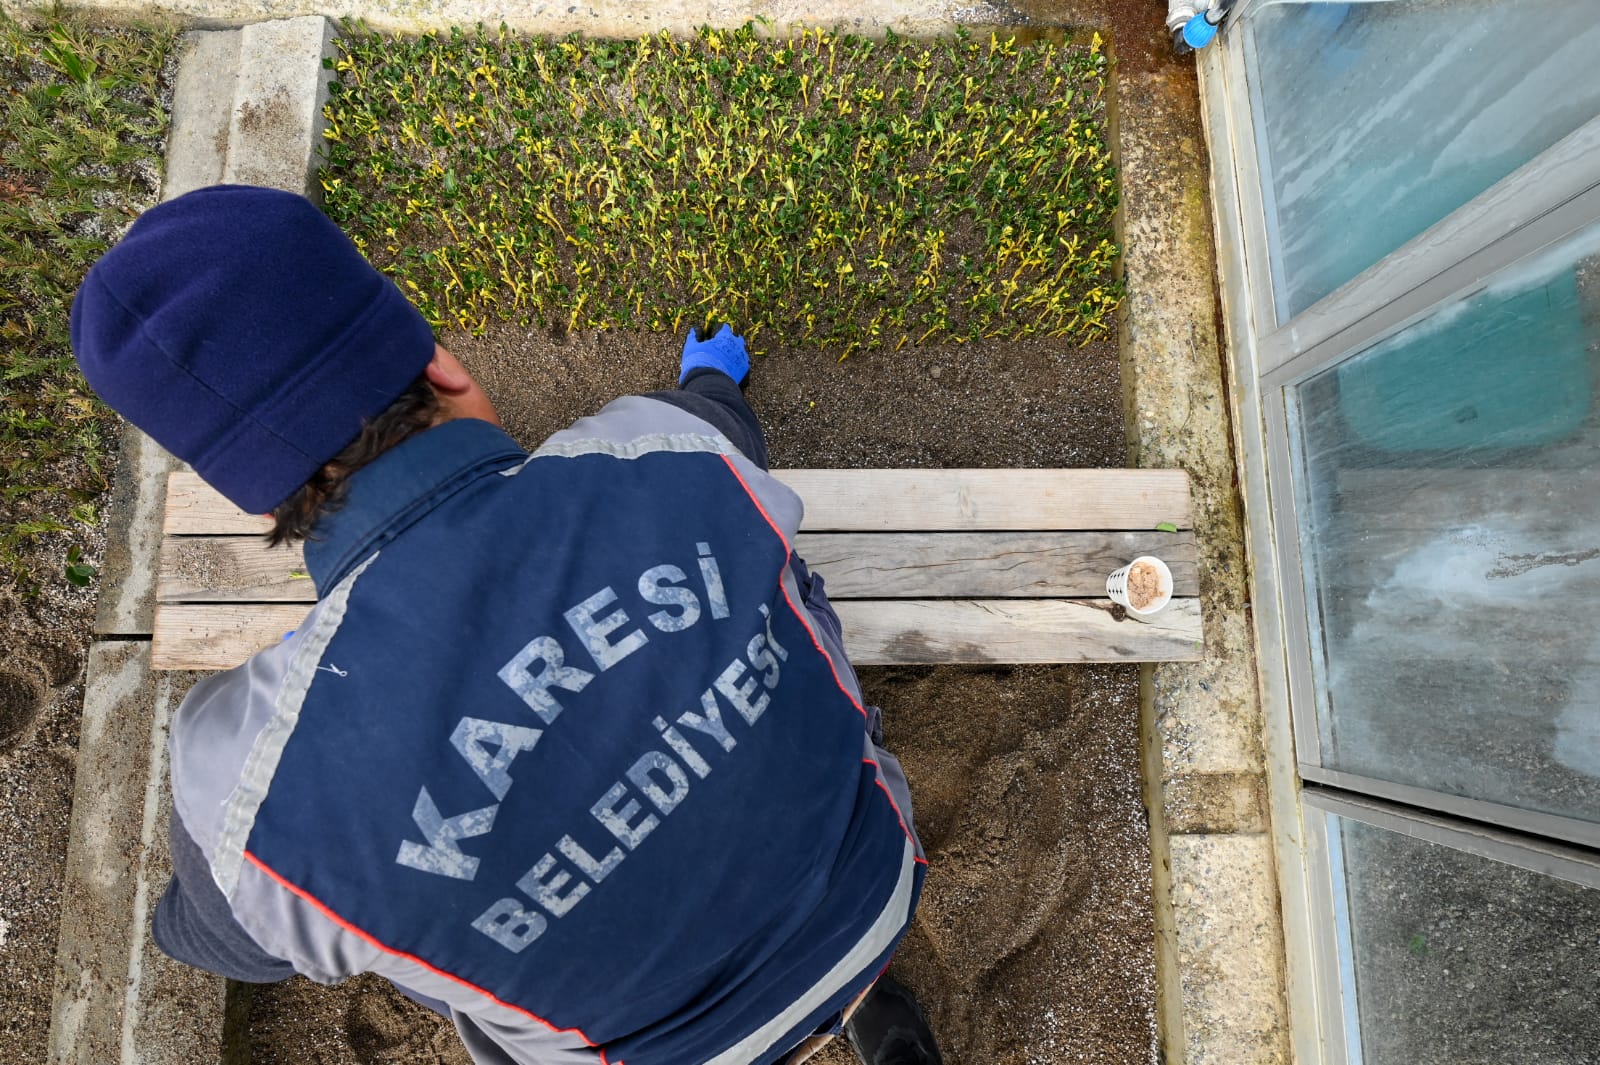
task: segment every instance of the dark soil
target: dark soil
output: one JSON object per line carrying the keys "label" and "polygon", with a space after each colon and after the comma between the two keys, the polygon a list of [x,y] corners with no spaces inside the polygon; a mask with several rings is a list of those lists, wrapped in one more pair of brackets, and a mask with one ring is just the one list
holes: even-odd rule
{"label": "dark soil", "polygon": [[[1124,462],[1123,424],[1116,347],[1108,342],[1081,348],[1065,342],[1034,340],[925,347],[893,354],[857,354],[843,361],[814,350],[775,348],[754,358],[749,399],[766,427],[774,467],[1116,467]],[[446,335],[442,341],[463,359],[496,403],[508,432],[530,446],[619,395],[672,387],[683,338],[629,332],[583,333],[554,342],[536,331],[505,326],[479,338]]]}
{"label": "dark soil", "polygon": [[[902,759],[915,796],[917,823],[931,862],[926,894],[894,971],[922,997],[952,1064],[1090,1061],[1107,1065],[1150,1063],[1155,1035],[1150,858],[1139,776],[1136,668],[1083,667],[862,669],[867,697],[884,708],[888,744]],[[1116,347],[1026,342],[955,346],[837,360],[815,353],[779,349],[757,358],[749,397],[768,428],[773,466],[1118,466],[1124,457]],[[508,431],[528,446],[622,394],[668,387],[674,378],[682,338],[616,333],[576,335],[560,341],[509,326],[481,338],[443,337],[496,401]],[[249,1025],[253,1065],[412,1062],[459,1064],[466,1061],[449,1025],[370,978],[329,990],[298,980],[255,990]],[[818,1065],[846,1065],[854,1059],[840,1043],[816,1058]]]}

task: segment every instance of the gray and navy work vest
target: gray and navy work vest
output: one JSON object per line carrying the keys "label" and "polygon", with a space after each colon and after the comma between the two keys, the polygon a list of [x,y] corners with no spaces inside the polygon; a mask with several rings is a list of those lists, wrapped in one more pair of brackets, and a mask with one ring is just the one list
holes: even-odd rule
{"label": "gray and navy work vest", "polygon": [[175,718],[171,742],[174,803],[238,922],[263,949],[324,983],[369,971],[449,1005],[466,1045],[480,1062],[690,1065],[775,1061],[872,982],[905,932],[922,886],[923,865],[900,767],[872,741],[859,687],[833,630],[810,615],[789,562],[801,501],[698,418],[659,400],[630,396],[551,438],[530,456],[487,422],[449,421],[387,452],[354,479],[349,500],[305,547],[320,602],[282,645],[197,686]]}

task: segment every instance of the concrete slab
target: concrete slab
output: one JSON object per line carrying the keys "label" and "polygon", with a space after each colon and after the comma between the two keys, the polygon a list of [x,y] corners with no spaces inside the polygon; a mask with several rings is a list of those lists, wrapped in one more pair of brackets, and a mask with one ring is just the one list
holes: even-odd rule
{"label": "concrete slab", "polygon": [[1193,773],[1173,777],[1168,781],[1164,795],[1166,829],[1170,835],[1237,832],[1262,833],[1268,829],[1264,780],[1258,773]]}
{"label": "concrete slab", "polygon": [[[121,437],[120,456],[107,509],[108,530],[94,630],[97,635],[148,636],[153,630],[155,579],[167,474],[181,464],[141,431],[125,424]],[[192,31],[181,36],[162,191],[163,201],[223,180],[227,154],[240,47],[241,31]]]}
{"label": "concrete slab", "polygon": [[[150,673],[148,637],[153,625],[155,576],[167,474],[182,465],[150,438],[126,426],[108,510],[109,528],[85,691],[47,1058],[51,1065],[200,1065],[221,1060],[226,981],[167,959],[149,937],[150,916],[170,873],[167,837],[171,798],[166,776],[167,722],[194,676]],[[181,43],[167,153],[163,200],[225,179],[235,120],[241,31],[187,33]],[[301,38],[316,41],[316,76],[329,31],[322,19],[300,29]],[[301,136],[300,181],[307,179],[311,134]],[[304,82],[313,65],[304,53],[297,76]],[[269,35],[258,47],[276,48]]]}
{"label": "concrete slab", "polygon": [[233,103],[235,98],[242,33],[237,30],[192,31],[181,36],[162,199],[171,199],[186,192],[223,181]]}
{"label": "concrete slab", "polygon": [[[450,26],[497,25],[503,21],[515,31],[559,35],[576,32],[600,36],[635,36],[664,29],[681,34],[702,25],[731,26],[765,17],[780,32],[792,26],[839,25],[865,32],[890,27],[904,33],[936,33],[957,23],[996,24],[1007,21],[1009,5],[978,0],[938,0],[912,4],[901,0],[661,0],[646,5],[635,0],[518,0],[495,4],[477,0],[373,0],[357,5],[344,0],[163,0],[158,6],[145,0],[64,0],[62,10],[90,10],[100,16],[147,17],[154,9],[192,25],[216,27],[315,14],[337,19],[357,13],[373,29],[415,32]],[[9,10],[17,1],[4,0]]]}
{"label": "concrete slab", "polygon": [[1242,523],[1232,455],[1231,413],[1227,401],[1218,333],[1213,244],[1205,188],[1207,164],[1191,82],[1182,109],[1157,97],[1169,90],[1154,78],[1133,78],[1118,86],[1123,171],[1138,174],[1139,194],[1123,196],[1125,262],[1130,296],[1125,306],[1124,377],[1131,453],[1136,466],[1182,466],[1193,477],[1202,587],[1207,621],[1205,661],[1197,666],[1157,666],[1150,673],[1167,778],[1193,773],[1263,773],[1264,767],[1252,640],[1246,612],[1247,592]]}
{"label": "concrete slab", "polygon": [[[224,1045],[228,981],[169,958],[156,946],[149,929],[155,906],[171,875],[168,828],[171,812],[171,792],[163,770],[153,819],[154,835],[145,848],[140,873],[145,889],[143,904],[135,907],[140,955],[130,967],[129,982],[124,995],[122,1065],[232,1065],[240,1059]],[[175,711],[194,675],[170,682],[164,703]]]}
{"label": "concrete slab", "polygon": [[167,474],[182,465],[141,431],[124,424],[120,444],[120,454],[107,507],[107,533],[94,628],[96,635],[148,637],[153,630],[157,565]]}
{"label": "concrete slab", "polygon": [[224,981],[161,959],[148,935],[149,916],[169,873],[167,854],[167,795],[165,746],[170,715],[193,676],[151,673],[148,642],[100,640],[90,650],[65,882],[48,1058],[51,1065],[202,1063],[216,1060],[220,1039]]}
{"label": "concrete slab", "polygon": [[318,15],[248,25],[240,31],[237,75],[228,135],[228,149],[221,179],[226,183],[265,186],[320,197],[313,175],[325,125],[322,109],[327,100],[329,75],[322,66],[323,59],[333,57],[333,24]]}
{"label": "concrete slab", "polygon": [[1271,842],[1265,834],[1237,835],[1173,835],[1169,843],[1173,890],[1172,899],[1181,972],[1183,1029],[1186,1037],[1185,1065],[1226,1065],[1287,1060],[1280,976],[1282,944]]}
{"label": "concrete slab", "polygon": [[1176,79],[1166,70],[1117,70],[1115,101],[1123,188],[1121,224],[1128,291],[1122,331],[1123,375],[1131,466],[1184,468],[1191,473],[1206,631],[1204,659],[1200,663],[1159,664],[1141,669],[1142,731],[1155,877],[1158,1009],[1166,1062],[1279,1065],[1290,1060],[1283,954],[1272,843],[1265,831],[1266,769],[1239,495],[1234,468],[1232,423],[1218,329],[1214,249],[1207,196],[1208,165],[1193,79]]}

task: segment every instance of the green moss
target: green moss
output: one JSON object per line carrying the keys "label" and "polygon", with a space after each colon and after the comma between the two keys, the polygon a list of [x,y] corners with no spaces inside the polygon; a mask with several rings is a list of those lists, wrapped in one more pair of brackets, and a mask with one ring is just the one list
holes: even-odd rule
{"label": "green moss", "polygon": [[68,322],[72,296],[88,268],[140,210],[154,202],[167,119],[159,99],[159,77],[174,37],[170,31],[92,28],[71,19],[28,27],[0,14],[0,77],[10,88],[0,106],[0,577],[29,584],[62,576],[57,566],[47,574],[29,549],[38,539],[95,521],[94,500],[106,488],[105,456],[114,418],[88,391],[71,356]]}
{"label": "green moss", "polygon": [[672,330],[713,321],[732,321],[753,336],[828,347],[844,356],[860,347],[1038,334],[1092,340],[1110,335],[1122,289],[1113,277],[1116,185],[1104,132],[1105,57],[1097,47],[969,39],[877,41],[819,30],[772,40],[747,27],[677,39],[663,34],[630,41],[524,39],[482,30],[401,39],[360,32],[344,38],[329,114],[328,155],[322,178],[327,210],[412,295],[435,326],[479,331],[495,320],[562,329],[612,327]]}

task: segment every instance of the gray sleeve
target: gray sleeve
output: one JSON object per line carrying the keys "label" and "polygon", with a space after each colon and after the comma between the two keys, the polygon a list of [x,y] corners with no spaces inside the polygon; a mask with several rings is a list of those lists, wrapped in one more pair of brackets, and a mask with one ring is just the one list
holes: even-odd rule
{"label": "gray sleeve", "polygon": [[293,965],[264,951],[236,921],[227,901],[213,880],[207,861],[174,810],[170,828],[173,876],[156,908],[151,931],[158,947],[172,958],[198,968],[241,982],[258,983],[278,982],[295,974]]}

